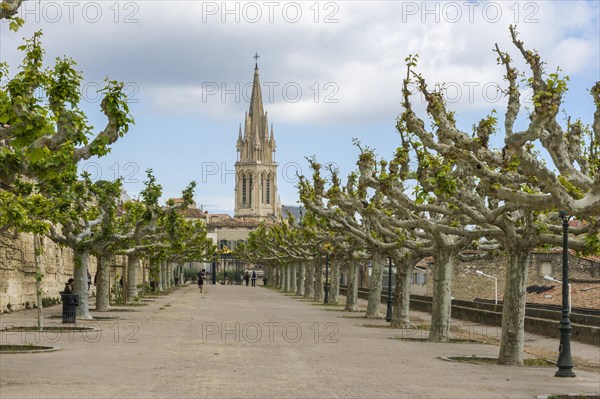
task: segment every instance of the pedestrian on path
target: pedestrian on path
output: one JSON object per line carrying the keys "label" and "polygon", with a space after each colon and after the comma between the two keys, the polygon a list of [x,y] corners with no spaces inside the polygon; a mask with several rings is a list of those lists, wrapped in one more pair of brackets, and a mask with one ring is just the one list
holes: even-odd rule
{"label": "pedestrian on path", "polygon": [[198,286],[201,294],[203,291],[203,286],[204,280],[203,275],[202,273],[198,273]]}
{"label": "pedestrian on path", "polygon": [[256,280],[257,276],[255,271],[253,270],[251,278],[252,282],[252,287],[255,287],[256,285]]}
{"label": "pedestrian on path", "polygon": [[246,286],[248,286],[249,285],[250,275],[248,271],[247,270],[244,276],[244,278]]}
{"label": "pedestrian on path", "polygon": [[73,294],[74,292],[73,283],[74,285],[74,279],[70,277],[65,285],[63,292],[65,294]]}

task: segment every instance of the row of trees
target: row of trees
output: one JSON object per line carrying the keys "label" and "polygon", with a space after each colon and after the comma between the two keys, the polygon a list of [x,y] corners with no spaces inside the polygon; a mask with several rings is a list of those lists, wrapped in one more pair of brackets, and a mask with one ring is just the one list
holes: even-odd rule
{"label": "row of trees", "polygon": [[[457,259],[466,258],[465,249],[504,254],[506,261],[506,284],[503,291],[503,319],[499,364],[522,365],[527,274],[531,251],[535,248],[561,246],[562,228],[559,210],[578,220],[569,229],[571,250],[600,255],[600,81],[590,90],[595,109],[592,125],[560,115],[568,78],[557,73],[546,74],[538,52],[526,49],[512,25],[510,35],[515,48],[528,66],[528,76],[516,69],[510,55],[495,45],[498,63],[505,73],[507,103],[504,120],[500,122],[495,110],[474,125],[471,132],[462,131],[457,124],[457,117],[446,105],[442,87],[431,90],[422,75],[416,72],[418,56],[409,56],[406,60],[407,70],[402,89],[403,111],[396,121],[400,144],[391,160],[378,160],[374,151],[355,143],[360,151],[356,169],[344,182],[335,169],[324,169],[316,159],[309,159],[313,174],[311,178],[300,176],[300,200],[308,212],[299,224],[289,223],[262,227],[253,233],[241,255],[273,269],[280,287],[319,300],[322,294],[322,268],[325,258],[334,260],[332,269],[333,299],[337,296],[336,287],[341,266],[349,277],[346,310],[356,309],[358,263],[368,259],[372,264],[369,299],[366,317],[380,317],[379,311],[384,261],[391,257],[397,270],[392,327],[410,326],[409,303],[412,268],[426,256],[433,256],[433,302],[430,341],[448,341],[451,304],[451,284],[452,268]],[[532,91],[533,104],[524,116],[520,99],[522,90]],[[418,112],[410,87],[415,87],[425,101],[426,111]]]}
{"label": "row of trees", "polygon": [[205,224],[184,218],[185,209],[192,201],[195,185],[194,181],[183,191],[181,203],[158,204],[163,190],[149,169],[145,186],[137,200],[124,200],[122,181],[92,181],[87,174],[78,175],[78,162],[96,156],[105,156],[110,150],[110,146],[127,133],[132,121],[122,83],[107,79],[100,107],[107,120],[105,127],[96,133],[80,107],[82,74],[75,69],[76,63],[70,58],[58,58],[52,67],[45,66],[43,49],[40,42],[43,33],[37,32],[20,47],[24,57],[18,71],[10,77],[7,64],[0,64],[0,210],[0,233],[11,231],[33,233],[38,295],[39,323],[41,328],[42,237],[46,237],[73,251],[75,262],[74,269],[75,291],[80,297],[78,317],[90,319],[87,288],[89,256],[97,258],[97,287],[96,310],[105,311],[109,308],[109,269],[116,255],[127,255],[128,263],[125,277],[127,298],[137,298],[138,268],[143,257],[150,263],[151,278],[158,290],[171,284],[175,265],[188,261],[209,259],[216,248],[207,237]]}

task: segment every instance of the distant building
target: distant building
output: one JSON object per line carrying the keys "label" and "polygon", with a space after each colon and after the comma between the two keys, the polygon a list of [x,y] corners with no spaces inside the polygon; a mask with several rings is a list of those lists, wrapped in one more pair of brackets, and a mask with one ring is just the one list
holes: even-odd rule
{"label": "distant building", "polygon": [[238,217],[276,220],[282,215],[277,186],[277,164],[275,160],[275,153],[276,147],[273,126],[269,127],[267,115],[264,111],[257,63],[256,63],[249,111],[245,115],[243,133],[241,123],[236,147],[238,154],[238,159],[235,165],[236,176],[235,187],[235,208],[234,217]]}
{"label": "distant building", "polygon": [[[186,218],[203,220],[206,224],[208,232],[208,236],[219,248],[234,251],[237,245],[247,240],[249,233],[258,227],[262,223],[276,223],[282,215],[277,183],[277,164],[275,160],[275,154],[276,146],[273,125],[269,126],[267,114],[264,110],[261,91],[258,67],[256,63],[254,71],[254,76],[249,110],[245,115],[243,129],[240,123],[236,148],[238,155],[235,166],[234,217],[227,214],[210,214],[198,208],[194,204],[185,211]],[[233,277],[233,269],[237,276],[243,268],[254,267],[254,265],[243,265],[233,259],[224,258],[217,266],[218,271],[226,270],[230,272],[229,277]],[[201,266],[208,272],[212,272],[212,265],[208,263]],[[181,199],[172,199],[177,203]]]}

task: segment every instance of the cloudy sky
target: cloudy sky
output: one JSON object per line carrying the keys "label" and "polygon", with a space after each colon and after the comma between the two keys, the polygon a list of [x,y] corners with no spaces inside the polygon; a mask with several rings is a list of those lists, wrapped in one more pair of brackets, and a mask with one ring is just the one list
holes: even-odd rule
{"label": "cloudy sky", "polygon": [[[444,83],[451,108],[457,111],[460,126],[466,130],[494,108],[502,117],[505,101],[495,88],[502,83],[502,68],[496,65],[495,43],[518,59],[518,54],[510,42],[508,26],[515,23],[527,47],[538,49],[551,72],[559,66],[571,80],[565,106],[567,113],[591,123],[594,106],[587,91],[600,77],[600,10],[598,1],[429,1],[425,2],[375,1],[240,2],[234,1],[38,1],[26,1],[19,13],[27,22],[18,33],[10,32],[6,23],[0,25],[0,58],[15,72],[21,57],[17,45],[41,28],[49,66],[57,56],[72,56],[85,76],[83,108],[98,131],[104,125],[96,91],[106,77],[125,82],[136,124],[127,136],[119,140],[107,157],[86,161],[81,167],[97,178],[112,179],[119,175],[125,177],[125,187],[134,197],[141,188],[145,169],[152,168],[165,189],[165,197],[176,196],[191,179],[199,182],[195,201],[211,212],[233,212],[235,145],[238,129],[247,110],[256,52],[263,86],[264,106],[275,129],[279,167],[278,181],[282,204],[296,204],[296,173],[309,173],[305,157],[315,155],[322,163],[335,163],[344,174],[354,169],[358,150],[351,144],[354,137],[376,150],[380,156],[390,158],[398,143],[394,120],[401,111],[400,98],[405,58],[410,54],[419,54],[419,69],[431,86]],[[422,107],[422,98],[414,95],[414,101]]]}

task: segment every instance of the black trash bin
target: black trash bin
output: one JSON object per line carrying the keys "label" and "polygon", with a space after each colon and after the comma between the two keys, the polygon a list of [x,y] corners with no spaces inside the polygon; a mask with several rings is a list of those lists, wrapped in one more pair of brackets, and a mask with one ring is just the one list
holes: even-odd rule
{"label": "black trash bin", "polygon": [[267,277],[263,278],[263,285],[266,286],[267,284],[267,278],[265,278]]}
{"label": "black trash bin", "polygon": [[63,304],[62,311],[62,323],[76,323],[76,317],[77,307],[79,304],[79,294],[61,294]]}

